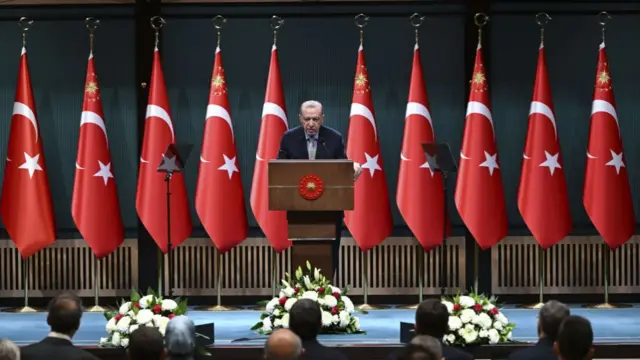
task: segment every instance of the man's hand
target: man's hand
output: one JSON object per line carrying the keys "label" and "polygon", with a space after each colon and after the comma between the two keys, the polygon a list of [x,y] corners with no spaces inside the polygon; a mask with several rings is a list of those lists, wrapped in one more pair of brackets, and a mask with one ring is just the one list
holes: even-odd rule
{"label": "man's hand", "polygon": [[362,171],[362,167],[357,163],[355,162],[353,163],[354,171],[354,181],[359,177]]}

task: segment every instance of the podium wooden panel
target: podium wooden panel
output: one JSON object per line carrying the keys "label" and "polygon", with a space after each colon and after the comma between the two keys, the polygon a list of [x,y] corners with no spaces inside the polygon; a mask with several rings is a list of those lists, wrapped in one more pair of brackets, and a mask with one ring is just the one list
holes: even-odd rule
{"label": "podium wooden panel", "polygon": [[[311,262],[314,267],[320,268],[327,277],[331,278],[332,256],[331,248],[339,225],[343,216],[343,210],[353,210],[354,205],[353,162],[349,160],[271,160],[268,167],[269,201],[269,209],[273,211],[287,211],[289,238],[294,240],[294,244],[291,251],[291,264],[294,269],[298,266],[304,266],[307,260]],[[301,179],[308,175],[314,175],[320,178],[324,186],[323,194],[315,200],[305,199],[300,193],[299,187]]]}

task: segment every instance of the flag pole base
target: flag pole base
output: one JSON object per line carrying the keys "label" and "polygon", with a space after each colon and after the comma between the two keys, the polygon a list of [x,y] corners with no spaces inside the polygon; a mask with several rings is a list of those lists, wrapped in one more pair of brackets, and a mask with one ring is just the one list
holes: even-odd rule
{"label": "flag pole base", "polygon": [[226,311],[236,311],[243,310],[243,309],[236,307],[217,305],[215,306],[206,306],[196,307],[195,310],[198,311],[223,312]]}
{"label": "flag pole base", "polygon": [[41,308],[36,308],[28,306],[22,306],[24,307],[19,307],[3,309],[2,312],[13,313],[32,313],[45,312],[45,310]]}
{"label": "flag pole base", "polygon": [[414,310],[418,308],[419,304],[415,304],[411,305],[407,305],[396,307],[399,309],[405,309]]}
{"label": "flag pole base", "polygon": [[363,311],[379,310],[383,309],[387,309],[390,307],[382,305],[360,304],[362,305],[360,305],[356,306],[357,309]]}
{"label": "flag pole base", "polygon": [[97,313],[108,311],[106,309],[98,305],[94,305],[96,306],[91,307],[86,310],[86,312]]}
{"label": "flag pole base", "polygon": [[626,308],[630,308],[633,306],[630,304],[618,304],[606,303],[603,303],[599,304],[588,304],[583,306],[584,308],[595,309],[617,309]]}
{"label": "flag pole base", "polygon": [[528,304],[517,306],[517,308],[526,309],[539,309],[543,307],[544,305],[544,303],[536,303],[534,304]]}

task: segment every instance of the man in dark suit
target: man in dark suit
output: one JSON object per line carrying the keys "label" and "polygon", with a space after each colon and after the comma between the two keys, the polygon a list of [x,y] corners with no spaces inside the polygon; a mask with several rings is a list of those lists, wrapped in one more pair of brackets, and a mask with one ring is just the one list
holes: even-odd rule
{"label": "man in dark suit", "polygon": [[303,353],[301,359],[308,360],[347,360],[346,356],[334,349],[322,345],[317,341],[317,337],[322,327],[322,314],[317,302],[309,299],[300,299],[291,308],[289,312],[289,329],[295,333],[302,341]]}
{"label": "man in dark suit", "polygon": [[294,360],[299,359],[302,355],[302,344],[299,337],[289,329],[277,329],[271,334],[266,342],[264,360]]}
{"label": "man in dark suit", "polygon": [[558,336],[554,345],[554,351],[557,355],[559,360],[592,360],[594,355],[593,342],[593,332],[591,324],[588,319],[578,316],[568,316],[562,323],[558,332]]}
{"label": "man in dark suit", "polygon": [[39,342],[22,348],[21,355],[21,360],[100,360],[97,357],[81,349],[75,347],[72,343],[72,338],[79,328],[82,315],[82,305],[80,299],[72,294],[63,294],[52,299],[48,306],[47,322],[52,330],[46,338]]}
{"label": "man in dark suit", "polygon": [[[324,116],[322,104],[317,101],[311,100],[303,103],[300,108],[299,120],[301,125],[287,131],[282,136],[278,155],[278,159],[308,159],[310,160],[347,159],[343,138],[341,134],[335,130],[329,127],[323,126]],[[333,265],[332,274],[327,278],[332,278],[336,271],[338,266],[342,224],[342,218],[336,223],[336,234],[332,249]],[[354,163],[355,178],[360,174],[361,168],[358,164]]]}
{"label": "man in dark suit", "polygon": [[[429,299],[420,303],[416,311],[415,320],[415,329],[416,335],[428,335],[442,342],[443,337],[449,330],[448,324],[449,314],[447,307],[442,303],[440,299]],[[459,349],[442,344],[442,356],[447,360],[471,360],[474,358],[471,355]],[[399,358],[399,353],[390,355],[389,360],[395,360]]]}
{"label": "man in dark suit", "polygon": [[164,340],[163,336],[158,329],[154,327],[142,326],[132,332],[129,337],[129,345],[126,351],[127,359],[130,360],[165,360],[167,353],[166,349],[164,347]]}
{"label": "man in dark suit", "polygon": [[553,349],[553,345],[557,338],[560,326],[564,319],[570,316],[570,309],[564,304],[553,300],[546,303],[540,310],[538,320],[538,330],[539,340],[534,346],[513,353],[509,356],[508,360],[556,360],[557,357]]}

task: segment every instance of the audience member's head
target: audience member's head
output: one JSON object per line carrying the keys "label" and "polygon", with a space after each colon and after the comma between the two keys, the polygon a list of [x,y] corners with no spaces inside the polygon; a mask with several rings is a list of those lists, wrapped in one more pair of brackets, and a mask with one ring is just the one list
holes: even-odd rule
{"label": "audience member's head", "polygon": [[417,345],[411,343],[404,347],[399,354],[398,360],[445,360],[441,356],[439,357],[429,349],[421,346]]}
{"label": "audience member's head", "polygon": [[448,330],[449,313],[447,307],[438,299],[429,299],[420,303],[416,311],[415,320],[415,327],[417,335],[428,335],[436,338],[437,339],[442,339]]}
{"label": "audience member's head", "polygon": [[129,344],[127,350],[127,356],[129,360],[164,360],[166,356],[166,351],[164,347],[164,340],[162,335],[158,329],[153,327],[142,326],[131,333],[129,339]]}
{"label": "audience member's head", "polygon": [[294,360],[299,359],[303,352],[301,339],[293,331],[286,329],[278,329],[270,335],[265,345],[265,360]]}
{"label": "audience member's head", "polygon": [[421,347],[426,350],[428,353],[434,355],[435,359],[439,360],[443,358],[442,347],[442,343],[437,339],[431,336],[427,335],[417,335],[411,340],[410,344]]}
{"label": "audience member's head", "polygon": [[167,351],[167,355],[169,359],[190,359],[194,357],[196,348],[196,338],[195,325],[190,319],[185,316],[177,316],[170,320],[167,326],[165,334],[165,344]]}
{"label": "audience member's head", "polygon": [[538,324],[538,331],[540,338],[544,337],[554,343],[557,338],[558,331],[563,320],[569,316],[570,316],[570,310],[568,306],[555,300],[552,300],[543,305],[539,313]]}
{"label": "audience member's head", "polygon": [[0,360],[20,360],[20,351],[18,347],[14,343],[7,339],[0,339]]}
{"label": "audience member's head", "polygon": [[69,293],[65,293],[57,296],[50,301],[48,305],[48,309],[47,322],[53,332],[66,335],[72,337],[79,328],[83,312],[81,300],[73,294]]}
{"label": "audience member's head", "polygon": [[554,345],[554,352],[558,355],[560,360],[590,360],[593,355],[593,331],[590,322],[585,318],[578,316],[567,316],[560,326],[556,341]]}
{"label": "audience member's head", "polygon": [[322,326],[322,315],[321,310],[317,302],[309,299],[300,299],[291,308],[289,312],[289,329],[299,336],[302,341],[313,340],[318,336]]}

